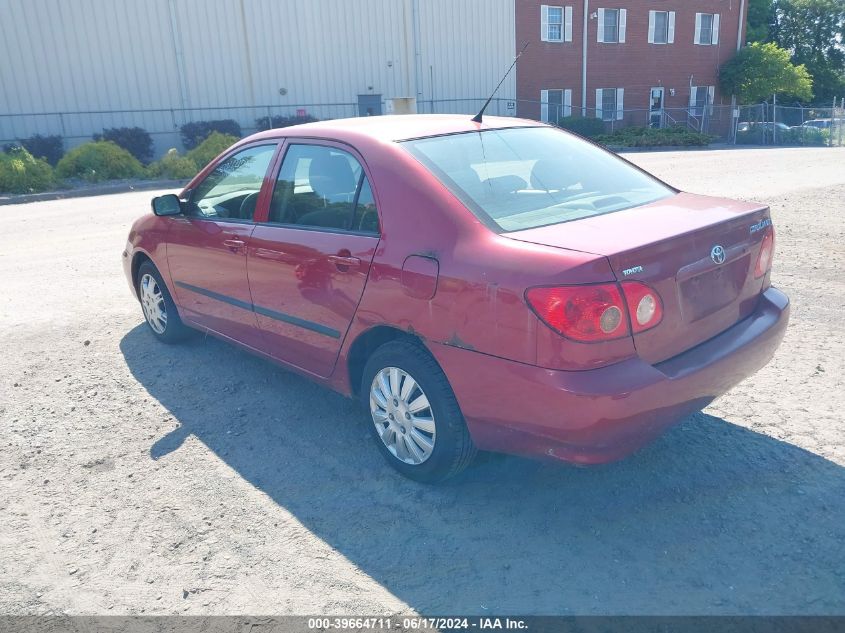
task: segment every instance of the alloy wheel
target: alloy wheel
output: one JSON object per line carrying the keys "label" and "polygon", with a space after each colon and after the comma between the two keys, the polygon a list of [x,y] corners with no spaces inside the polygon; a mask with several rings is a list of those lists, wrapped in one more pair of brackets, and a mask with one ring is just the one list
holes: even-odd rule
{"label": "alloy wheel", "polygon": [[158,334],[163,334],[167,326],[167,311],[163,293],[156,280],[151,274],[144,274],[141,279],[139,286],[140,290],[140,299],[143,312],[146,319],[151,328]]}
{"label": "alloy wheel", "polygon": [[428,460],[434,449],[436,434],[436,427],[433,412],[427,396],[414,378],[404,370],[396,367],[386,367],[379,371],[374,378],[370,390],[370,408],[374,425],[378,434],[388,451],[402,462],[412,465],[419,465]]}

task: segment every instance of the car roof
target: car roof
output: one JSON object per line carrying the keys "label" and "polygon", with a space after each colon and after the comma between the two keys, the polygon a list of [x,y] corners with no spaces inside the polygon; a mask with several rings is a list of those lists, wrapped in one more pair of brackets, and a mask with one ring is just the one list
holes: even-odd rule
{"label": "car roof", "polygon": [[471,115],[416,114],[418,115],[391,115],[350,118],[321,121],[268,130],[249,137],[249,141],[292,136],[328,138],[340,140],[367,137],[382,141],[397,141],[448,134],[515,127],[538,127],[546,125],[535,121],[511,117],[485,116],[482,123],[473,122]]}

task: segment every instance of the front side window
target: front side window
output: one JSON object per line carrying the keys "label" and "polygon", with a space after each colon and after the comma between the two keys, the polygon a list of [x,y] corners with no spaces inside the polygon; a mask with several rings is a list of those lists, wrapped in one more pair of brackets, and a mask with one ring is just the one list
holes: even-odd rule
{"label": "front side window", "polygon": [[329,146],[295,144],[290,146],[285,155],[274,190],[270,206],[269,222],[304,227],[378,233],[378,218],[370,185],[358,160],[348,152]]}
{"label": "front side window", "polygon": [[188,207],[188,215],[201,218],[252,221],[261,187],[276,146],[276,144],[251,147],[230,156],[218,164],[213,170],[193,191],[190,197]]}
{"label": "front side window", "polygon": [[673,190],[607,151],[560,130],[546,127],[487,130],[405,141],[403,145],[470,209],[487,226],[498,232],[511,232],[580,219],[639,206],[673,195]]}
{"label": "front side window", "polygon": [[601,27],[603,30],[603,42],[614,43],[619,41],[619,9],[604,9],[604,21]]}

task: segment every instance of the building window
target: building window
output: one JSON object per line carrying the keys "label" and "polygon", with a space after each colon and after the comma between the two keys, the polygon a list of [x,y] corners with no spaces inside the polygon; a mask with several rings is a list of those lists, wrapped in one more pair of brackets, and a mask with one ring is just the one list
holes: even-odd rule
{"label": "building window", "polygon": [[670,44],[674,42],[675,15],[675,11],[649,11],[649,21],[648,42],[655,44]]}
{"label": "building window", "polygon": [[719,14],[696,13],[695,34],[695,38],[694,43],[698,45],[714,45],[718,44],[719,36],[719,24],[720,18]]}
{"label": "building window", "polygon": [[572,42],[572,6],[563,7],[559,6],[541,5],[541,41],[554,42]]}
{"label": "building window", "polygon": [[563,23],[562,7],[549,7],[548,38],[549,41],[562,41],[562,30]]}
{"label": "building window", "polygon": [[623,104],[624,88],[605,88],[596,90],[596,117],[605,121],[620,120],[623,118]]}
{"label": "building window", "polygon": [[690,90],[690,115],[698,117],[702,117],[706,114],[710,114],[711,106],[713,105],[715,93],[715,86],[692,86]]}
{"label": "building window", "polygon": [[541,121],[557,124],[561,118],[571,116],[571,107],[572,89],[550,89],[546,90],[541,90]]}
{"label": "building window", "polygon": [[605,43],[625,43],[626,22],[627,9],[613,9],[599,8],[597,11],[598,22],[597,27],[597,41]]}

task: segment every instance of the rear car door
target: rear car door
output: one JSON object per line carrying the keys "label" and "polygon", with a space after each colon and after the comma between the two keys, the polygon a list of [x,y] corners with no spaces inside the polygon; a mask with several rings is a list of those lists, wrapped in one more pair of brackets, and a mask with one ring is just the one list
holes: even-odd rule
{"label": "rear car door", "polygon": [[287,146],[270,200],[267,219],[258,223],[251,237],[247,264],[254,309],[265,343],[265,350],[278,359],[320,376],[328,376],[333,370],[341,345],[360,301],[379,240],[379,222],[375,199],[363,162],[350,148],[339,144],[292,139]]}
{"label": "rear car door", "polygon": [[189,194],[184,215],[174,217],[167,245],[168,264],[176,296],[187,320],[253,347],[261,346],[261,338],[252,308],[247,277],[246,256],[254,226],[254,213],[271,182],[265,180],[278,143],[265,143],[246,147],[224,157]]}

